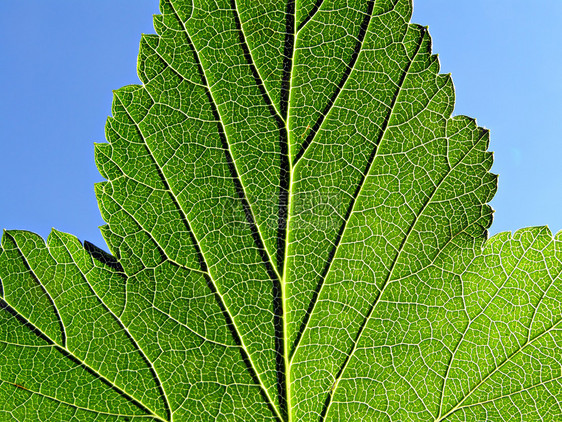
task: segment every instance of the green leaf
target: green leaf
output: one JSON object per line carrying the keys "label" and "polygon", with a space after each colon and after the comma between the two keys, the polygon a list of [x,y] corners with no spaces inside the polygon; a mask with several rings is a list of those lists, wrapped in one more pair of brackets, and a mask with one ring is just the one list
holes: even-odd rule
{"label": "green leaf", "polygon": [[454,345],[443,385],[439,420],[463,421],[468,420],[555,420],[562,416],[560,398],[562,373],[561,362],[562,338],[561,334],[562,296],[560,275],[562,271],[562,245],[559,233],[554,239],[547,227],[537,227],[520,230],[513,234],[501,233],[488,240],[482,255],[477,257],[463,276],[464,322],[460,338]]}
{"label": "green leaf", "polygon": [[4,233],[0,258],[0,276],[2,280],[2,299],[0,303],[0,355],[2,359],[0,367],[0,412],[3,420],[126,420],[153,412],[164,417],[167,413],[162,387],[154,368],[138,341],[129,333],[123,319],[126,303],[126,278],[119,264],[111,257],[91,245],[82,246],[75,237],[53,230],[46,243],[35,234],[18,230]]}
{"label": "green leaf", "polygon": [[157,35],[142,36],[138,67],[141,84],[115,91],[112,114],[106,125],[107,144],[96,145],[96,163],[106,181],[95,187],[105,226],[101,228],[113,256],[56,230],[45,243],[36,235],[18,230],[4,233],[0,255],[0,420],[123,420],[328,421],[369,420],[402,421],[551,420],[562,415],[560,382],[560,244],[543,228],[498,235],[485,243],[493,213],[488,204],[496,190],[487,131],[465,116],[453,117],[454,89],[450,75],[440,75],[427,29],[409,23],[412,7],[410,0],[340,1],[161,0],[161,14],[154,19]]}

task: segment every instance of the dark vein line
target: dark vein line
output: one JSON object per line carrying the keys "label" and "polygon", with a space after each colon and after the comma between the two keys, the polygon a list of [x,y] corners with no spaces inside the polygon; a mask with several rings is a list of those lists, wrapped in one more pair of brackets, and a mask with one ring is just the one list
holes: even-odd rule
{"label": "dark vein line", "polygon": [[[170,186],[166,177],[149,147],[145,137],[138,124],[133,118],[126,106],[117,93],[115,96],[117,98],[125,111],[129,119],[134,126],[138,136],[143,140],[143,145],[151,158],[154,164],[159,177],[169,195],[171,200],[176,208],[182,216],[182,220],[188,232],[193,245],[198,254],[202,254],[198,243],[192,230],[188,219],[173,191]],[[132,219],[138,224],[140,228],[148,234],[152,238],[154,237],[145,229],[142,226],[131,213],[127,212]],[[200,262],[201,268],[200,272],[208,273],[208,268],[204,260]],[[173,262],[162,249],[161,252],[170,262]],[[157,246],[161,248],[158,242],[154,239]],[[192,269],[192,270],[196,271],[198,270]]]}
{"label": "dark vein line", "polygon": [[298,163],[314,140],[316,135],[343,89],[353,70],[358,59],[359,55],[362,50],[362,46],[367,33],[370,22],[373,16],[374,0],[370,0],[368,4],[366,13],[362,23],[361,24],[356,44],[349,63],[344,71],[336,89],[309,132],[299,151],[296,155],[294,161],[294,167]]}
{"label": "dark vein line", "polygon": [[[5,298],[0,298],[0,311],[5,311],[9,313],[18,320],[18,322],[24,326],[37,336],[47,343],[51,347],[55,345],[56,343],[40,330],[36,327],[23,316],[18,312],[7,302]],[[27,345],[21,345],[21,347],[27,347]]]}
{"label": "dark vein line", "polygon": [[7,302],[3,299],[0,299],[0,311],[6,311],[16,318],[18,322],[30,330],[34,334],[49,344],[65,357],[97,379],[105,385],[116,392],[141,410],[161,420],[155,413],[141,402],[129,394],[97,372],[85,363],[80,360],[65,348],[57,344],[53,340],[34,325],[29,322],[29,321]]}
{"label": "dark vein line", "polygon": [[[200,263],[208,275],[206,260],[193,231],[191,229],[187,215],[177,200],[167,181],[166,177],[160,168],[152,152],[149,148],[145,138],[136,122],[134,121],[122,102],[121,102],[131,121],[135,126],[139,135],[143,141],[148,152],[156,166],[159,175],[164,184],[166,189],[170,191],[173,203],[181,213],[187,229],[194,238],[194,244],[196,248]],[[214,295],[217,300],[219,305],[226,313],[225,317],[236,329],[236,337],[241,344],[244,351],[248,355],[246,358],[252,369],[252,374],[255,375],[260,382],[260,385],[266,395],[268,403],[271,402],[267,393],[267,389],[260,379],[257,370],[254,366],[244,344],[241,339],[242,337],[233,321],[233,318],[224,303],[224,299],[218,290],[213,279],[209,278],[212,282]],[[261,256],[264,262],[267,266],[266,255],[265,249],[260,249]],[[256,235],[259,240],[259,235],[255,230],[251,230],[256,242]],[[251,217],[246,207],[244,207],[246,212],[246,218]],[[228,150],[224,150],[227,158],[230,157]],[[239,195],[244,194],[240,192],[241,188],[236,190]],[[269,274],[274,280],[274,273],[270,272]],[[234,179],[235,186],[239,186],[236,179]],[[218,121],[219,129],[220,131],[220,121]],[[250,226],[255,229],[255,225]],[[273,403],[269,403],[271,404],[275,410]],[[211,103],[211,107],[215,104]]]}
{"label": "dark vein line", "polygon": [[278,271],[282,277],[279,283],[279,292],[274,296],[279,298],[279,302],[274,305],[276,312],[275,334],[276,340],[277,359],[276,363],[278,392],[281,413],[286,420],[291,421],[291,387],[289,354],[287,339],[286,291],[285,282],[287,278],[286,269],[286,258],[288,243],[288,229],[292,176],[290,157],[288,117],[293,66],[294,65],[295,23],[295,0],[289,0],[286,5],[285,16],[285,34],[283,60],[283,68],[280,98],[280,107],[282,117],[286,123],[280,133],[280,150],[281,154],[280,171],[280,186],[278,200],[277,256]]}
{"label": "dark vein line", "polygon": [[[236,8],[235,0],[231,0],[241,47],[245,58],[252,72],[253,77],[272,116],[275,120],[279,131],[279,139],[281,160],[280,165],[279,214],[278,232],[284,231],[287,217],[288,189],[290,178],[290,172],[288,154],[288,132],[283,119],[277,112],[271,101],[268,93],[254,63],[252,56],[244,36],[243,29]],[[230,171],[236,185],[237,193],[241,198],[247,219],[251,226],[253,231],[254,240],[264,262],[269,262],[276,272],[272,279],[281,279],[282,259],[277,260],[277,266],[273,265],[272,258],[267,249],[245,192],[232,155],[220,114],[210,91],[210,86],[207,80],[197,51],[189,36],[185,27],[178,14],[175,14],[186,35],[187,41],[196,58],[196,62],[202,81],[202,85],[194,84],[205,89],[216,122],[220,122],[219,133],[227,159]],[[155,52],[165,65],[183,80],[187,79],[166,62],[153,47],[149,46]],[[288,105],[288,88],[284,103]],[[264,250],[267,256],[262,255]],[[291,67],[289,63],[289,76]],[[279,249],[276,257],[279,257]]]}
{"label": "dark vein line", "polygon": [[[288,153],[288,133],[285,123],[288,111],[288,101],[290,90],[290,79],[292,68],[292,53],[294,41],[294,0],[289,0],[286,9],[286,28],[283,64],[283,72],[281,84],[280,113],[278,113],[260,75],[246,39],[237,6],[236,0],[231,0],[231,6],[241,47],[245,58],[257,86],[279,130],[280,160],[280,172],[278,226],[277,247],[277,273],[280,280],[283,266],[284,248],[284,232],[286,227],[289,183],[290,183],[290,173]],[[213,100],[213,107],[217,112],[217,120],[221,121],[218,109]],[[262,239],[258,247],[266,248]],[[236,178],[241,183],[241,179],[237,173]],[[229,159],[234,164],[232,155]]]}
{"label": "dark vein line", "polygon": [[[250,375],[257,386],[261,387],[260,391],[264,399],[268,404],[272,412],[276,411],[269,402],[269,398],[264,394],[262,385],[255,371],[249,358],[245,352],[244,346],[236,330],[236,327],[230,315],[226,309],[222,299],[214,284],[210,275],[207,270],[205,272],[184,266],[170,259],[155,239],[140,224],[127,210],[124,210],[139,226],[141,230],[147,232],[152,239],[156,242],[157,249],[161,255],[163,261],[166,261],[179,268],[200,273],[204,275],[205,281],[208,287],[214,296],[224,318],[227,326],[236,344],[235,346],[231,346],[213,341],[203,336],[188,326],[176,320],[165,312],[157,307],[153,308],[160,312],[168,318],[178,324],[184,327],[203,341],[218,345],[222,347],[235,347],[241,349],[241,357],[248,370]],[[202,252],[198,250],[197,255],[201,268],[207,268]],[[195,239],[194,241],[196,246],[198,246]],[[192,237],[193,235],[190,231]]]}
{"label": "dark vein line", "polygon": [[[172,4],[172,9],[185,34],[186,41],[194,53],[199,74],[201,76],[212,112],[217,122],[217,127],[228,165],[237,193],[241,202],[255,242],[269,277],[272,281],[272,292],[274,307],[274,320],[276,360],[277,369],[283,365],[283,318],[281,277],[278,271],[274,266],[271,258],[266,248],[252,211],[231,153],[229,144],[219,111],[213,96],[198,52],[190,37],[185,25]],[[281,146],[288,145],[288,137],[283,120],[277,112],[257,70],[245,39],[241,22],[236,7],[236,0],[230,0],[243,51],[257,85],[272,115],[276,120],[280,133],[280,140]],[[278,419],[283,420],[282,409],[277,409],[264,384],[261,380],[249,353],[244,344],[232,317],[215,285],[216,294],[221,300],[219,304],[227,313],[232,328],[236,328],[236,337],[243,347],[244,353],[244,361],[251,370],[250,374],[259,382],[264,398]],[[283,195],[282,188],[280,194]]]}
{"label": "dark vein line", "polygon": [[[119,205],[122,211],[133,220],[138,227],[140,231],[146,233],[149,238],[153,241],[160,256],[162,261],[166,261],[183,269],[202,274],[209,274],[207,267],[206,262],[201,260],[198,248],[199,247],[190,227],[189,222],[184,216],[181,209],[177,210],[181,214],[182,220],[186,228],[197,255],[199,263],[201,269],[194,268],[178,263],[165,252],[164,248],[151,232],[144,228],[138,220],[130,211]],[[174,192],[169,189],[169,186],[165,191],[170,197],[175,206],[179,206],[174,200]],[[120,204],[113,196],[104,192],[104,194],[113,200],[116,204]],[[136,126],[135,128],[138,133],[138,129]],[[148,189],[152,189],[149,185]],[[139,136],[143,137],[140,133]],[[163,177],[160,173],[159,176]],[[129,178],[131,180],[135,180],[130,178]]]}
{"label": "dark vein line", "polygon": [[315,15],[322,5],[324,1],[325,0],[317,0],[315,4],[308,15],[306,17],[299,25],[297,31],[298,32],[300,32],[308,23]]}
{"label": "dark vein line", "polygon": [[[111,310],[99,296],[90,284],[85,274],[83,274],[75,261],[74,265],[78,270],[83,281],[105,310],[107,312],[114,318],[118,325],[140,354],[143,360],[147,366],[151,375],[156,383],[159,392],[164,402],[167,419],[171,421],[172,413],[170,404],[161,380],[154,367],[154,363],[149,358],[125,325],[118,316],[114,314]],[[73,261],[74,261],[72,254],[61,239],[65,249]]]}
{"label": "dark vein line", "polygon": [[[252,75],[271,114],[277,122],[279,129],[284,128],[284,120],[281,114],[277,110],[269,93],[265,87],[264,81],[260,75],[250,50],[249,45],[245,37],[245,35],[239,15],[236,0],[231,0],[231,7],[236,25],[236,29],[239,36],[240,45],[247,63],[251,69]],[[295,0],[289,0],[289,3],[293,3]]]}
{"label": "dark vein line", "polygon": [[[277,242],[277,254],[276,259],[279,274],[284,278],[284,265],[286,248],[288,219],[290,195],[291,175],[292,171],[289,154],[289,150],[288,127],[284,123],[280,132],[280,151],[281,155],[280,162],[280,186],[278,198],[278,219]],[[286,16],[283,61],[283,71],[281,85],[280,105],[282,120],[287,121],[288,115],[292,73],[293,69],[293,58],[295,37],[294,34],[295,4],[294,0],[289,0],[286,7],[285,16]]]}
{"label": "dark vein line", "polygon": [[[292,60],[287,61],[287,44],[285,51],[283,75],[280,104],[283,109],[281,117],[276,109],[260,75],[247,42],[237,7],[236,0],[231,0],[231,6],[241,47],[246,61],[250,68],[257,86],[271,114],[274,118],[279,131],[279,141],[281,157],[280,168],[280,181],[278,199],[278,216],[276,268],[270,268],[273,264],[271,256],[267,250],[256,222],[231,153],[226,134],[222,123],[219,126],[219,133],[238,195],[243,205],[247,220],[251,228],[253,238],[272,281],[274,341],[276,371],[280,418],[285,419],[289,412],[288,408],[286,375],[284,341],[284,306],[282,279],[285,245],[285,238],[289,196],[290,174],[288,151],[288,133],[285,122],[288,106],[288,100],[290,81],[287,77],[291,73]],[[220,114],[209,89],[207,93],[216,120],[221,122]],[[198,53],[196,53],[198,66],[207,86],[208,84],[199,59]],[[285,26],[291,28],[290,35],[286,33],[286,39],[292,35],[292,27],[294,23],[288,18]],[[294,10],[293,0],[289,0],[287,7],[287,12]]]}
{"label": "dark vein line", "polygon": [[267,389],[259,377],[257,370],[254,365],[249,353],[246,349],[233,318],[227,309],[221,296],[213,282],[210,276],[206,276],[207,285],[214,295],[224,317],[228,328],[234,340],[240,351],[240,357],[246,366],[249,374],[255,384],[259,386],[261,395],[264,400],[271,411],[280,421],[284,421],[282,413],[278,411],[273,402],[267,393]]}
{"label": "dark vein line", "polygon": [[[10,238],[16,246],[16,250],[18,254],[21,258],[25,266],[37,284],[42,290],[45,294],[54,311],[58,321],[61,333],[61,342],[63,347],[66,347],[67,340],[66,331],[62,318],[56,305],[54,300],[35,272],[32,268],[27,258],[21,250],[15,238],[7,231],[5,231],[5,235]],[[48,247],[45,243],[45,247],[48,251]]]}
{"label": "dark vein line", "polygon": [[[281,278],[277,271],[268,252],[255,218],[251,207],[248,200],[232,155],[225,129],[218,108],[214,99],[198,52],[190,37],[185,25],[174,8],[173,4],[170,4],[178,22],[183,29],[188,46],[193,51],[199,75],[201,76],[205,92],[208,99],[211,110],[217,124],[219,135],[236,191],[241,200],[246,217],[251,229],[254,240],[269,274],[273,281]],[[280,128],[284,127],[283,121],[278,115],[272,107],[271,101],[267,98],[267,91],[263,91],[271,112]],[[251,66],[257,84],[261,90],[265,90],[255,67]],[[244,49],[246,59],[251,62],[252,59],[245,42],[241,44]],[[239,20],[237,20],[238,32],[241,33],[241,28]]]}
{"label": "dark vein line", "polygon": [[130,401],[142,410],[149,413],[155,417],[161,419],[158,415],[146,406],[141,402],[136,399],[131,395],[116,385],[115,385],[106,378],[90,367],[85,363],[80,360],[66,349],[64,349],[59,346],[55,344],[54,347],[58,349],[60,353],[71,361],[80,366],[87,372],[96,377],[103,383],[117,392],[124,397]]}
{"label": "dark vein line", "polygon": [[[285,124],[288,110],[288,101],[290,89],[290,78],[292,67],[292,54],[294,39],[294,0],[289,0],[286,9],[286,26],[285,45],[283,61],[283,72],[280,97],[280,111],[278,112],[260,74],[247,42],[237,7],[236,0],[231,0],[231,6],[241,47],[245,58],[257,86],[270,112],[276,123],[279,133],[280,159],[280,179],[278,199],[278,226],[276,262],[276,269],[277,277],[271,278],[279,281],[273,285],[275,301],[274,309],[275,313],[276,339],[283,338],[282,322],[283,318],[281,287],[275,284],[281,284],[283,267],[285,234],[287,219],[290,177],[290,172],[288,152],[288,131]],[[256,240],[258,248],[267,250],[264,240],[260,238]],[[279,344],[276,348],[278,356],[283,356],[283,346]],[[221,118],[213,100],[212,105],[216,109],[217,121]],[[232,167],[236,168],[233,157],[227,157],[232,163]],[[241,179],[236,171],[236,180],[242,185]],[[278,359],[278,369],[282,369],[282,362]],[[251,212],[251,207],[248,203],[248,208]]]}
{"label": "dark vein line", "polygon": [[295,0],[288,0],[287,3],[285,13],[286,18],[285,25],[285,33],[283,57],[283,66],[281,86],[280,105],[281,116],[286,122],[288,115],[289,101],[289,97],[291,86],[291,79],[293,64],[293,59],[295,39]]}
{"label": "dark vein line", "polygon": [[[281,280],[279,274],[270,259],[270,257],[264,244],[253,214],[251,207],[248,201],[232,156],[230,152],[226,135],[223,130],[222,125],[219,123],[217,126],[227,162],[238,197],[241,202],[245,214],[246,220],[251,230],[251,233],[269,277],[272,282],[272,292],[274,307],[274,316],[273,321],[275,333],[276,364],[278,368],[282,363],[283,352],[280,348],[278,332],[282,332],[282,309],[280,305],[282,301],[281,294]],[[210,104],[216,119],[220,122],[220,118],[218,111],[215,107],[209,92],[208,92]],[[238,341],[244,344],[241,339],[242,335],[237,332]],[[247,361],[251,361],[248,351]],[[226,310],[226,305],[221,304]],[[267,390],[264,384],[263,389]],[[235,326],[231,317],[232,321],[232,325]],[[257,377],[257,370],[255,370]]]}
{"label": "dark vein line", "polygon": [[[396,92],[382,126],[379,138],[371,152],[361,179],[353,195],[353,198],[348,207],[341,226],[334,243],[334,245],[330,251],[327,262],[322,271],[321,276],[314,291],[312,299],[308,307],[292,347],[291,354],[291,360],[294,355],[307,328],[314,308],[316,304],[332,265],[336,254],[342,240],[348,222],[354,209],[360,194],[364,186],[369,173],[377,155],[380,143],[383,139],[390,122],[392,114],[407,75],[415,58],[420,50],[425,33],[426,32],[422,32],[417,48],[410,62],[404,71],[399,82]],[[371,4],[371,12],[373,5]]]}
{"label": "dark vein line", "polygon": [[[147,233],[156,244],[156,247],[161,256],[162,262],[167,262],[180,269],[195,272],[204,276],[205,282],[214,295],[223,314],[228,321],[230,321],[230,316],[226,314],[222,302],[215,296],[218,294],[214,285],[212,284],[210,274],[206,272],[182,265],[168,257],[162,248],[149,232],[146,231],[129,211],[121,208],[125,213],[131,217],[142,231]],[[152,303],[150,304],[158,311],[176,323],[182,326],[199,338],[204,341],[224,347],[242,347],[241,343],[234,346],[224,344],[211,340],[184,324],[178,321],[170,315],[160,309]],[[197,257],[202,268],[206,267],[206,263],[201,253],[196,253]],[[137,274],[130,274],[131,278]]]}
{"label": "dark vein line", "polygon": [[[194,53],[198,68],[199,73],[202,78],[205,85],[205,91],[214,116],[217,121],[217,125],[223,148],[238,196],[241,200],[247,221],[249,222],[254,240],[256,244],[261,245],[258,249],[263,262],[266,267],[268,274],[272,280],[279,279],[272,265],[266,250],[261,241],[261,236],[254,221],[252,212],[247,200],[232,159],[222,122],[211,93],[197,51],[192,43],[184,24],[171,4],[177,19],[180,24],[184,29],[185,36],[188,44]],[[144,136],[141,131],[139,125],[135,122],[123,103],[124,102],[120,101],[131,121],[136,127],[139,134],[144,143],[147,150],[156,166],[158,173],[166,188],[171,194],[174,204],[181,213],[183,217],[184,222],[193,238],[203,271],[208,272],[206,260],[194,233],[191,229],[187,215],[179,203],[170,187],[166,177],[149,147]],[[224,299],[216,287],[213,279],[211,278],[216,298],[220,307],[226,311],[227,320],[231,322],[237,333],[237,337],[241,344],[243,352],[246,356],[245,363],[252,369],[251,375],[256,377],[258,381],[265,399],[275,415],[281,420],[283,419],[278,413],[277,409],[273,402],[268,395],[267,389],[259,377],[258,372],[248,352],[236,325],[228,309],[224,303]]]}

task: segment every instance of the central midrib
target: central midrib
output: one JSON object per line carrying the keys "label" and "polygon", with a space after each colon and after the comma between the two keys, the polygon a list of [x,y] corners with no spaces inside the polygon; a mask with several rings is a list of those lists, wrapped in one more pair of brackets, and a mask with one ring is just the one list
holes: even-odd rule
{"label": "central midrib", "polygon": [[[292,76],[294,65],[296,33],[295,23],[296,15],[294,0],[288,0],[286,10],[286,32],[284,46],[283,74],[281,85],[280,106],[282,117],[285,123],[286,141],[286,149],[281,144],[282,154],[281,172],[286,171],[286,177],[281,177],[279,212],[279,227],[283,232],[283,243],[282,254],[277,255],[281,258],[282,265],[281,274],[281,293],[283,328],[283,348],[284,378],[285,386],[284,391],[285,397],[280,399],[280,405],[285,404],[286,408],[281,410],[288,422],[293,422],[292,407],[290,356],[287,316],[287,262],[289,239],[289,223],[292,213],[292,199],[293,165],[291,158],[292,133],[290,129],[289,114],[289,108],[291,97]],[[286,192],[286,199],[282,198],[284,188]],[[281,186],[285,180],[288,186]],[[283,170],[284,164],[286,168]]]}

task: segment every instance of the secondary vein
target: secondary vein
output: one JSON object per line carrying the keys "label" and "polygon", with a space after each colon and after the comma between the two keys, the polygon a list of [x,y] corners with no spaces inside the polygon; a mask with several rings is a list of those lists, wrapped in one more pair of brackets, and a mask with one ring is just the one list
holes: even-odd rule
{"label": "secondary vein", "polygon": [[[265,263],[267,267],[271,269],[277,278],[277,282],[280,282],[281,277],[272,259],[265,246],[262,234],[256,222],[251,206],[247,200],[247,195],[240,179],[239,173],[232,155],[222,120],[218,112],[217,104],[210,87],[198,52],[190,37],[185,24],[177,12],[171,1],[170,5],[177,20],[181,25],[188,44],[194,52],[194,56],[204,83],[206,93],[217,117],[217,122],[221,128],[220,132],[221,136],[226,144],[224,151],[227,157],[233,165],[235,173],[233,181],[238,183],[241,191],[243,204],[248,218],[251,218],[252,227],[254,227],[259,237],[261,249],[267,254],[269,261]],[[225,311],[237,335],[246,356],[265,396],[266,396],[277,418],[282,421],[283,419],[277,406],[271,397],[267,388],[249,352],[242,335],[224,299],[214,278],[210,276],[210,279],[216,291],[216,297],[220,298],[220,305]],[[185,220],[188,221],[187,214],[176,197],[172,195],[177,206],[183,215]],[[153,160],[157,165],[157,162],[144,137],[143,140]],[[209,266],[202,250],[198,248],[199,253],[208,268]],[[165,175],[161,172],[167,187],[170,187]],[[131,119],[137,127],[140,132],[140,128],[135,121]],[[197,243],[199,243],[194,232],[192,231]]]}
{"label": "secondary vein", "polygon": [[373,16],[374,0],[371,0],[368,4],[367,10],[358,35],[358,39],[349,63],[338,84],[336,91],[329,100],[326,106],[319,116],[316,122],[312,127],[301,148],[296,154],[294,162],[294,167],[299,162],[315,139],[323,124],[340,95],[343,91],[346,84],[355,67],[362,49],[363,43],[366,37],[369,25]]}
{"label": "secondary vein", "polygon": [[[34,279],[40,287],[47,297],[54,311],[60,325],[61,335],[61,343],[62,347],[66,347],[67,339],[66,329],[59,311],[56,305],[54,300],[40,279],[35,272],[30,263],[28,259],[22,251],[19,246],[15,238],[7,231],[4,231],[5,235],[11,238],[17,247],[17,251],[26,266]],[[44,246],[48,249],[46,245]]]}
{"label": "secondary vein", "polygon": [[0,305],[4,303],[9,312],[14,315],[19,319],[23,321],[31,328],[32,328],[35,334],[47,342],[66,358],[70,359],[89,373],[99,379],[103,383],[118,393],[139,408],[159,420],[164,420],[139,400],[134,397],[105,377],[74,354],[65,346],[64,347],[56,343],[47,335],[35,325],[30,323],[21,313],[4,299],[0,299]]}
{"label": "secondary vein", "polygon": [[[434,198],[443,183],[447,178],[470,154],[476,147],[481,139],[480,137],[465,154],[462,159],[457,162],[454,166],[450,168],[435,187],[433,191],[424,204],[409,227],[407,232],[393,261],[390,269],[380,291],[377,296],[361,326],[354,342],[352,349],[341,368],[338,374],[336,384],[336,388],[354,354],[357,349],[363,333],[376,308],[392,278],[395,269],[398,262],[411,234],[420,218]],[[328,414],[335,391],[331,391],[326,404],[324,416]]]}
{"label": "secondary vein", "polygon": [[309,321],[317,302],[315,299],[319,297],[334,261],[349,221],[354,212],[357,201],[361,193],[378,153],[380,143],[384,138],[387,129],[396,103],[412,63],[417,55],[423,41],[423,34],[421,35],[418,47],[403,73],[395,95],[384,122],[380,137],[375,144],[369,158],[364,172],[356,190],[341,227],[330,255],[331,259],[327,264],[317,287],[318,292],[313,298],[314,304],[311,310],[307,314],[303,323],[303,327],[300,329],[292,350],[292,354],[291,359],[295,355],[306,330],[308,329]]}
{"label": "secondary vein", "polygon": [[[145,138],[138,124],[132,117],[125,106],[123,102],[121,103],[130,119],[136,127],[153,161],[160,171],[160,175],[165,186],[169,190],[174,202],[174,204],[182,215],[185,222],[188,228],[194,237],[198,252],[200,256],[205,264],[205,268],[210,268],[203,252],[198,246],[199,242],[196,235],[191,229],[187,213],[182,207],[170,186],[166,176],[162,171],[158,165],[158,163]],[[279,412],[277,408],[274,404],[265,385],[261,379],[260,375],[246,346],[240,331],[236,324],[232,314],[227,306],[225,301],[214,278],[209,273],[209,278],[211,281],[217,295],[220,299],[219,305],[225,310],[235,330],[247,358],[250,363],[255,375],[260,382],[260,385],[266,396],[271,401],[270,405]],[[278,414],[279,419],[283,419]]]}
{"label": "secondary vein", "polygon": [[[88,287],[91,292],[105,310],[106,312],[110,314],[124,332],[133,345],[133,347],[137,349],[148,366],[151,374],[155,380],[160,394],[164,402],[168,420],[172,420],[172,413],[170,404],[160,376],[155,368],[154,364],[129,330],[127,326],[123,322],[105,303],[92,286],[88,280],[86,275],[82,273],[75,261],[74,263],[80,274],[84,282]],[[72,254],[64,242],[62,242],[66,251],[73,260],[74,261]]]}

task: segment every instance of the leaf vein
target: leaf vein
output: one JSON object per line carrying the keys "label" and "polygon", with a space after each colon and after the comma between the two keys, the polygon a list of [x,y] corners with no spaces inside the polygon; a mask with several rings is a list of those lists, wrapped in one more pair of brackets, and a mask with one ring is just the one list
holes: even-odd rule
{"label": "leaf vein", "polygon": [[[464,160],[475,149],[479,142],[477,140],[465,154],[463,158],[459,161],[445,173],[428,198],[410,226],[393,261],[387,277],[377,297],[371,307],[359,331],[351,351],[345,362],[340,370],[338,381],[343,375],[352,357],[357,349],[357,346],[366,327],[387,286],[393,281],[392,276],[402,253],[407,243],[409,238],[421,216],[422,216],[427,208],[433,201],[433,199],[443,183],[447,178]],[[335,390],[328,396],[325,415],[327,415],[329,411],[332,397],[334,396]],[[423,39],[423,33],[421,38]]]}
{"label": "leaf vein", "polygon": [[[561,317],[552,327],[546,330],[521,346],[509,356],[483,379],[462,398],[462,400],[443,416],[438,416],[435,420],[435,422],[441,422],[461,408],[468,407],[474,405],[469,405],[463,406],[462,404],[481,386],[504,366],[511,361],[528,346],[553,331],[557,331],[557,327],[562,321]],[[555,380],[562,378],[562,376],[540,383],[534,386],[542,385]],[[503,397],[499,397],[488,401],[493,401]],[[508,397],[518,392],[507,394]]]}
{"label": "leaf vein", "polygon": [[4,234],[12,239],[12,240],[17,246],[17,252],[23,261],[26,267],[34,279],[41,288],[46,295],[50,303],[54,310],[56,316],[59,322],[61,333],[61,342],[63,347],[66,347],[67,338],[66,329],[59,311],[56,305],[54,300],[42,282],[33,269],[27,258],[21,250],[15,238],[7,231],[5,231]]}
{"label": "leaf vein", "polygon": [[294,160],[294,167],[299,162],[315,139],[317,134],[321,129],[328,115],[341,94],[344,90],[346,84],[355,68],[355,66],[362,51],[363,43],[367,35],[369,27],[373,14],[375,0],[371,0],[368,4],[366,13],[359,32],[357,41],[351,59],[338,84],[336,90],[326,105],[324,109],[320,114],[317,120],[310,130],[308,135],[300,149],[297,153]]}
{"label": "leaf vein", "polygon": [[139,400],[125,391],[75,355],[68,349],[56,343],[47,335],[35,325],[30,322],[10,304],[4,299],[0,299],[0,305],[5,304],[2,308],[23,322],[34,332],[34,334],[48,342],[63,356],[69,359],[76,364],[81,367],[87,372],[100,380],[104,384],[125,398],[140,409],[150,414],[157,419],[162,420],[157,414]]}
{"label": "leaf vein", "polygon": [[[501,290],[511,277],[530,249],[529,248],[521,255],[513,267],[510,273],[506,275],[505,279],[501,286],[499,286],[495,295],[491,297],[486,306],[476,315],[471,319],[470,319],[464,331],[456,345],[452,355],[451,356],[444,379],[441,395],[441,399],[439,408],[439,412],[436,420],[438,421],[443,410],[443,400],[445,392],[447,380],[448,380],[450,371],[457,352],[472,324],[475,320],[487,310],[490,305],[499,294]],[[503,361],[500,365],[496,365],[496,369],[489,374],[473,389],[458,403],[461,403],[480,385],[497,369],[503,365],[509,358]],[[533,238],[533,243],[537,241],[538,235],[537,233]],[[463,290],[463,298],[465,296]]]}
{"label": "leaf vein", "polygon": [[[183,209],[174,193],[172,192],[167,178],[160,167],[144,136],[140,127],[134,120],[121,100],[121,103],[126,111],[130,119],[135,125],[153,161],[158,169],[161,178],[166,188],[170,190],[175,206],[182,214],[188,229],[193,235],[196,241],[195,244],[199,255],[205,263],[205,267],[208,268],[207,261],[197,241],[195,233],[191,229],[186,211]],[[251,356],[248,352],[243,340],[240,330],[237,326],[233,317],[213,277],[209,275],[211,281],[216,293],[216,297],[220,298],[219,306],[226,311],[232,325],[235,329],[236,333],[243,347],[242,347],[255,374],[258,378],[263,391],[270,401],[270,405],[278,412],[278,410],[274,405],[256,367]],[[282,419],[278,414],[279,419]],[[119,99],[118,95],[115,96]]]}
{"label": "leaf vein", "polygon": [[[125,333],[133,345],[133,347],[137,349],[148,366],[150,372],[156,382],[160,394],[165,406],[168,419],[171,420],[172,416],[171,407],[161,379],[152,361],[148,357],[146,353],[129,330],[127,326],[122,322],[121,318],[114,313],[105,303],[101,297],[97,293],[86,277],[78,267],[75,263],[75,265],[83,280],[90,290],[91,292],[103,307],[114,319]],[[62,242],[66,251],[72,258],[72,254],[64,242]]]}
{"label": "leaf vein", "polygon": [[52,401],[71,407],[78,410],[81,410],[101,415],[121,417],[142,418],[155,418],[161,421],[166,422],[165,420],[153,414],[151,415],[139,415],[131,414],[131,415],[108,412],[101,411],[77,405],[73,403],[67,402],[58,398],[24,387],[20,386],[8,381],[0,379],[0,383],[1,382],[12,385],[14,388],[19,389],[26,391],[30,394],[34,394]]}

